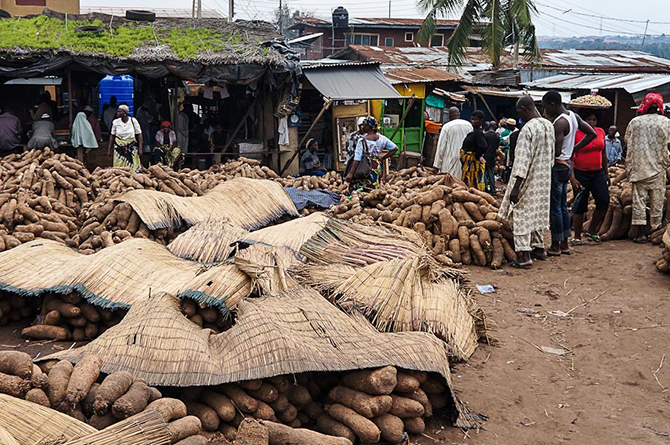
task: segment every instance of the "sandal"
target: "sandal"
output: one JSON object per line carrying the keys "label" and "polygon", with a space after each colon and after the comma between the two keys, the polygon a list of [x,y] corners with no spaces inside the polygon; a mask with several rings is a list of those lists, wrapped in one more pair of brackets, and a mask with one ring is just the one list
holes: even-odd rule
{"label": "sandal", "polygon": [[547,250],[546,251],[547,255],[550,256],[557,257],[561,255],[561,251],[554,251],[550,249],[549,249]]}
{"label": "sandal", "polygon": [[583,241],[581,239],[577,238],[572,238],[570,242],[570,245],[573,246],[581,246],[583,245]]}
{"label": "sandal", "polygon": [[514,261],[509,264],[511,265],[509,266],[520,269],[531,269],[533,264],[531,260],[529,263],[521,263],[517,260]]}
{"label": "sandal", "polygon": [[537,260],[541,261],[545,261],[548,260],[548,256],[546,252],[547,251],[537,252],[533,250],[532,252],[531,250],[531,258]]}
{"label": "sandal", "polygon": [[639,237],[641,238],[637,238],[633,239],[633,242],[637,244],[646,244],[648,242],[646,237]]}
{"label": "sandal", "polygon": [[599,235],[598,234],[594,234],[584,233],[584,235],[587,239],[589,241],[593,242],[597,244],[600,244],[602,241]]}
{"label": "sandal", "polygon": [[561,254],[564,255],[571,255],[572,252],[569,250],[561,250]]}

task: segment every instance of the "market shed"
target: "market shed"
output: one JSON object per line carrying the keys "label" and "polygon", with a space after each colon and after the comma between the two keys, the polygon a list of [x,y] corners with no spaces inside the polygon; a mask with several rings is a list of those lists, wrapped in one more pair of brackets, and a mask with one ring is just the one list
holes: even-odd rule
{"label": "market shed", "polygon": [[[272,25],[264,22],[229,22],[218,19],[187,19],[163,18],[150,22],[140,22],[106,14],[66,15],[47,10],[42,15],[0,20],[0,80],[4,83],[13,79],[62,78],[62,85],[53,89],[56,101],[72,123],[74,111],[86,104],[96,105],[97,96],[94,86],[105,76],[130,75],[139,80],[141,91],[135,90],[135,103],[140,104],[151,94],[151,101],[163,104],[165,113],[174,123],[181,103],[185,101],[199,112],[211,108],[226,114],[223,118],[229,131],[229,142],[236,137],[248,142],[256,151],[257,157],[272,157],[270,165],[275,167],[278,161],[277,122],[273,115],[281,102],[296,95],[300,70],[299,62]],[[26,95],[26,90],[3,88],[3,106],[20,107],[22,103],[35,101],[37,92]],[[190,152],[205,151],[195,145]]]}

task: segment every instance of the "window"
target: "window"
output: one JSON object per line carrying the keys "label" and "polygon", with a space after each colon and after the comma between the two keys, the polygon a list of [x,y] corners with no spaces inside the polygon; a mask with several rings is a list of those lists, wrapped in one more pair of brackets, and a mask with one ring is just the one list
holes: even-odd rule
{"label": "window", "polygon": [[394,38],[390,37],[386,37],[384,40],[384,46],[387,47],[393,47],[394,45]]}
{"label": "window", "polygon": [[414,34],[411,32],[406,32],[405,35],[405,42],[413,42],[414,40]]}
{"label": "window", "polygon": [[379,35],[373,34],[360,34],[356,33],[349,37],[349,42],[353,41],[354,46],[355,45],[374,46],[378,46],[379,42]]}
{"label": "window", "polygon": [[15,4],[18,6],[46,6],[46,0],[15,0]]}
{"label": "window", "polygon": [[444,46],[444,35],[442,34],[436,34],[432,36],[431,41],[431,46],[434,47],[439,47]]}

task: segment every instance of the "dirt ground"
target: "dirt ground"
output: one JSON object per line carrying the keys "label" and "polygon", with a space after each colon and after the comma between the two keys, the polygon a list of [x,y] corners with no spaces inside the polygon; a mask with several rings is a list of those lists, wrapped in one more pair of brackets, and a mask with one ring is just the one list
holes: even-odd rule
{"label": "dirt ground", "polygon": [[[575,248],[571,256],[536,263],[533,271],[470,269],[469,278],[476,284],[493,284],[496,294],[478,295],[477,300],[496,326],[494,334],[499,340],[498,346],[480,346],[469,361],[453,368],[453,381],[460,395],[472,410],[489,416],[483,430],[464,433],[456,429],[429,423],[427,436],[418,441],[422,444],[544,444],[573,443],[582,445],[599,444],[670,444],[670,390],[670,337],[670,277],[659,274],[652,263],[660,257],[660,248],[650,245],[638,246],[626,240]],[[540,352],[542,347],[569,351],[563,356]],[[547,313],[551,311],[570,312],[570,316],[561,318]]]}
{"label": "dirt ground", "polygon": [[[426,435],[411,442],[420,445],[439,444],[554,444],[568,442],[582,445],[599,444],[670,444],[670,390],[670,353],[670,321],[665,320],[670,313],[670,277],[659,274],[652,263],[660,257],[660,249],[652,245],[638,246],[626,240],[576,248],[571,256],[537,263],[532,271],[519,271],[509,268],[498,271],[481,268],[469,268],[469,279],[476,284],[493,284],[497,293],[477,296],[479,303],[495,326],[492,334],[500,340],[497,346],[481,345],[470,361],[454,366],[453,381],[459,394],[472,410],[490,416],[482,430],[465,433],[435,419],[429,422]],[[46,354],[68,347],[71,343],[27,343],[19,337],[18,325],[0,330],[0,349],[10,347],[25,350],[33,355]],[[543,347],[568,351],[562,356],[539,351]],[[551,311],[571,312],[569,316],[561,318],[547,313]],[[665,353],[667,359],[659,369]]]}

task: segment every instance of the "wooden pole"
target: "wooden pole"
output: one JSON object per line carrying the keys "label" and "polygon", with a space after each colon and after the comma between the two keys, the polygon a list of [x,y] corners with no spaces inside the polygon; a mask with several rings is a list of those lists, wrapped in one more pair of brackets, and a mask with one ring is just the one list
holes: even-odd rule
{"label": "wooden pole", "polygon": [[229,137],[226,143],[221,152],[221,154],[225,154],[240,130],[246,121],[253,111],[259,99],[260,94],[255,98],[253,103],[250,105],[242,118],[238,123],[232,134]]}
{"label": "wooden pole", "polygon": [[619,91],[615,90],[614,112],[613,121],[613,125],[617,126],[618,122],[618,109],[619,95]]}
{"label": "wooden pole", "polygon": [[482,100],[485,106],[495,121],[497,119],[495,115],[489,106],[483,95],[480,93],[478,93],[479,96]]}
{"label": "wooden pole", "polygon": [[330,98],[326,98],[325,102],[322,109],[313,122],[306,133],[301,140],[297,147],[295,152],[280,171],[279,175],[282,176],[289,166],[298,155],[302,145],[307,139],[316,125],[320,120],[326,111],[329,109],[333,102]]}
{"label": "wooden pole", "polygon": [[[67,72],[68,92],[68,104],[69,120],[70,128],[71,128],[73,121],[73,115],[72,94],[71,68],[70,70],[69,67]],[[53,120],[53,116],[51,116],[52,118]]]}
{"label": "wooden pole", "polygon": [[[413,94],[409,99],[409,101],[403,114],[403,115],[400,120],[397,127],[390,138],[388,138],[392,141],[403,124],[417,97]],[[403,146],[400,152],[404,151],[404,144],[402,144]]]}

